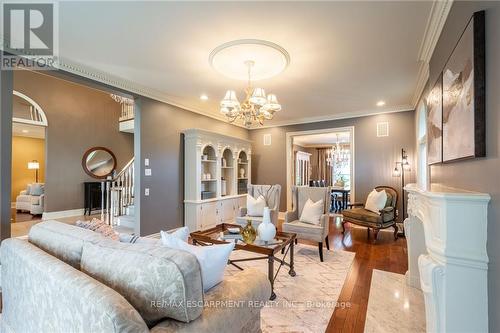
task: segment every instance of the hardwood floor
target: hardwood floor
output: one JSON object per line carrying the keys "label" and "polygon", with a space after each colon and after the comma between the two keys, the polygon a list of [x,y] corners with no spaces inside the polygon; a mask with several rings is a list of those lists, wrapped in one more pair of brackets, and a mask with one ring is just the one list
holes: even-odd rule
{"label": "hardwood floor", "polygon": [[373,233],[368,240],[366,228],[352,227],[346,223],[346,233],[343,241],[341,232],[340,219],[331,220],[329,239],[333,250],[342,250],[355,252],[356,256],[346,279],[338,301],[340,304],[345,303],[351,305],[343,308],[336,308],[325,332],[363,332],[365,323],[368,300],[373,269],[377,269],[402,274],[407,271],[407,254],[406,239],[401,237],[394,241],[392,230],[387,232],[379,232],[378,239],[374,244],[373,239]]}
{"label": "hardwood floor", "polygon": [[367,239],[367,228],[353,227],[346,223],[346,235],[342,238],[340,218],[330,218],[330,224],[329,241],[331,250],[343,250],[357,253],[349,272],[338,300],[338,304],[346,304],[346,306],[336,308],[325,332],[363,332],[364,330],[372,273],[373,269],[383,270],[400,274],[404,274],[407,270],[407,254],[406,239],[401,237],[394,241],[392,229],[388,231],[380,231],[377,242],[373,242],[373,232]]}

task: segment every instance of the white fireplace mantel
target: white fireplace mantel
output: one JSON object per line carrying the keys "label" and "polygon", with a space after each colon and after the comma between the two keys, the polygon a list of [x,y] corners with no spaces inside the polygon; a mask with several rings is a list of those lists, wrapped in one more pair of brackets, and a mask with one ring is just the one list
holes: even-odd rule
{"label": "white fireplace mantel", "polygon": [[409,269],[407,273],[407,284],[422,289],[425,299],[427,332],[488,332],[488,305],[487,282],[488,258],[486,249],[487,231],[487,210],[490,196],[486,194],[456,189],[434,184],[426,191],[419,189],[414,183],[404,187],[408,194],[408,217],[404,222],[408,245]]}

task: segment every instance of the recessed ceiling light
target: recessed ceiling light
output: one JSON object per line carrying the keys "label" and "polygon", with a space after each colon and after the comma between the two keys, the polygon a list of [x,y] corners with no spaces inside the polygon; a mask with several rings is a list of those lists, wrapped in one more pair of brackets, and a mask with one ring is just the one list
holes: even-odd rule
{"label": "recessed ceiling light", "polygon": [[385,101],[381,100],[379,101],[378,101],[376,105],[379,107],[381,107],[385,105],[386,104]]}
{"label": "recessed ceiling light", "polygon": [[22,133],[29,133],[29,130],[24,129],[23,128]]}
{"label": "recessed ceiling light", "polygon": [[206,94],[202,94],[200,97],[200,99],[204,101],[208,100],[208,96]]}

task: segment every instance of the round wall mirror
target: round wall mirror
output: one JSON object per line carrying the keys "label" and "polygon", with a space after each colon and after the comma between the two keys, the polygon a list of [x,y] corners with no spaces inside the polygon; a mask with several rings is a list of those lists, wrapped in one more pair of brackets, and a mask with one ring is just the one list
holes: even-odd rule
{"label": "round wall mirror", "polygon": [[84,155],[82,161],[82,166],[85,172],[92,177],[96,178],[103,179],[112,174],[112,173],[116,168],[116,158],[114,154],[108,149],[103,147],[93,147],[88,150]]}

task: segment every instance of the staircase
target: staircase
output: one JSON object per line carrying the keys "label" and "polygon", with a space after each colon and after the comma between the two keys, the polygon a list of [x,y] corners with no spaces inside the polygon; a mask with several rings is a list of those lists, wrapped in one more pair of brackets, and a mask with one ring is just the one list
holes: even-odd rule
{"label": "staircase", "polygon": [[135,222],[134,213],[134,178],[135,174],[134,169],[134,158],[132,158],[118,174],[114,178],[103,181],[103,189],[105,189],[106,193],[105,199],[103,200],[102,217],[109,225],[116,226],[121,226],[133,228]]}

